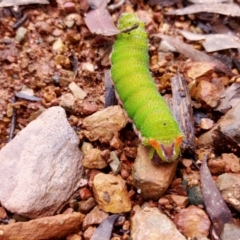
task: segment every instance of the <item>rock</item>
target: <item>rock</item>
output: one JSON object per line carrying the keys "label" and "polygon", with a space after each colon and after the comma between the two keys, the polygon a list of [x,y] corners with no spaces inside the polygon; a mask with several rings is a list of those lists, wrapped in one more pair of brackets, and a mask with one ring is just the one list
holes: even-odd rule
{"label": "rock", "polygon": [[212,128],[214,124],[213,120],[212,120],[208,118],[202,118],[200,122],[200,128],[206,130],[208,130]]}
{"label": "rock", "polygon": [[240,136],[239,132],[240,126],[240,101],[236,106],[227,112],[215,125],[211,130],[201,135],[198,139],[198,146],[201,147],[212,145],[213,141],[212,135],[214,130],[218,129],[220,127],[222,133],[233,139],[238,143],[240,143]]}
{"label": "rock", "polygon": [[82,110],[81,110],[83,114],[87,115],[91,115],[92,114],[98,110],[96,103],[84,102],[82,108]]}
{"label": "rock", "polygon": [[60,106],[67,109],[72,109],[74,106],[75,100],[74,96],[70,93],[67,93],[63,94],[60,98]]}
{"label": "rock", "polygon": [[86,231],[85,230],[83,236],[85,240],[90,240],[91,239],[93,235],[96,230],[96,227],[92,226],[91,226],[87,228]]}
{"label": "rock", "polygon": [[240,239],[240,227],[236,225],[227,223],[227,224],[224,225],[224,228],[220,239],[223,240],[235,240]]}
{"label": "rock", "polygon": [[119,174],[117,173],[119,172],[121,168],[121,164],[119,160],[119,159],[114,151],[111,151],[110,154],[110,158],[111,162],[109,164],[113,173],[115,174]]}
{"label": "rock", "polygon": [[22,239],[26,240],[39,239],[58,239],[63,238],[69,234],[78,232],[81,227],[83,220],[84,215],[75,212],[71,214],[65,214],[57,215],[50,217],[45,217],[30,221],[26,222],[19,222],[6,225],[0,225],[0,239]]}
{"label": "rock", "polygon": [[93,194],[88,188],[84,187],[80,189],[79,192],[80,197],[82,200],[86,200],[91,197],[93,196]]}
{"label": "rock", "polygon": [[16,32],[15,40],[18,42],[22,42],[24,39],[27,33],[27,29],[23,27],[19,27]]}
{"label": "rock", "polygon": [[116,213],[129,212],[131,209],[131,203],[128,194],[125,182],[119,175],[116,176],[108,174],[100,173],[95,176],[95,177],[93,181],[93,189],[95,198],[100,207],[106,212]]}
{"label": "rock", "polygon": [[77,234],[70,234],[72,235],[68,235],[66,238],[66,240],[82,240],[82,237]]}
{"label": "rock", "polygon": [[185,208],[187,205],[189,201],[188,197],[178,195],[172,194],[170,195],[165,195],[165,196],[169,201],[170,199],[170,202],[174,204],[174,208],[175,207]]}
{"label": "rock", "polygon": [[209,235],[209,232],[211,223],[206,213],[201,209],[195,206],[192,205],[188,207],[188,208],[180,210],[181,211],[177,214],[176,214],[174,218],[174,222],[179,230],[181,232],[188,238],[194,239],[195,238],[200,239]]}
{"label": "rock", "polygon": [[134,215],[131,219],[131,234],[132,240],[157,240],[161,239],[182,240],[186,240],[186,238],[178,231],[176,227],[170,219],[156,208],[152,208],[146,207],[142,209],[141,210],[139,206],[134,207],[135,213]]}
{"label": "rock", "polygon": [[5,190],[0,192],[0,201],[3,206],[11,212],[31,218],[47,216],[54,214],[61,206],[73,193],[79,187],[82,173],[82,168],[81,161],[82,155],[78,148],[79,140],[76,134],[67,121],[65,111],[60,107],[51,107],[40,115],[37,119],[28,124],[19,134],[0,151],[0,177],[1,189]]}
{"label": "rock", "polygon": [[117,136],[119,131],[127,124],[128,120],[128,118],[125,112],[121,107],[117,105],[118,106],[111,106],[95,113],[90,116],[86,117],[83,121],[83,126],[81,126],[87,130],[83,130],[83,135],[87,137],[90,141],[94,141],[98,140],[102,142],[107,142],[108,144],[115,134]]}
{"label": "rock", "polygon": [[68,87],[69,87],[69,88],[73,94],[76,99],[78,99],[83,100],[87,95],[75,82],[71,82]]}
{"label": "rock", "polygon": [[90,169],[96,168],[97,169],[101,169],[105,168],[108,164],[106,160],[102,157],[101,152],[100,150],[96,148],[93,148],[89,150],[85,155],[82,162],[83,166]]}
{"label": "rock", "polygon": [[66,47],[60,38],[59,38],[53,43],[52,47],[54,52],[59,53],[57,54],[62,54],[67,51],[67,48]]}
{"label": "rock", "polygon": [[0,219],[6,219],[8,217],[6,211],[4,207],[0,207]]}
{"label": "rock", "polygon": [[134,163],[132,172],[133,182],[133,186],[139,190],[141,196],[145,199],[152,199],[156,200],[160,198],[164,193],[167,189],[171,183],[175,174],[177,164],[177,160],[173,163],[163,163],[159,165],[153,163],[149,157],[149,149],[140,144],[138,150],[137,156]]}
{"label": "rock", "polygon": [[92,63],[88,62],[84,62],[83,64],[82,62],[82,70],[87,72],[92,73],[95,71],[94,66]]}
{"label": "rock", "polygon": [[213,108],[216,107],[219,101],[220,97],[218,90],[215,85],[207,81],[203,80],[199,82],[196,87],[192,87],[190,90],[190,93],[192,97],[200,101]]}
{"label": "rock", "polygon": [[240,161],[238,157],[232,153],[226,154],[228,153],[225,153],[221,155],[221,158],[215,159],[211,159],[208,161],[208,165],[210,170],[212,174],[217,174],[225,172],[227,170],[235,173],[239,173],[240,171]]}
{"label": "rock", "polygon": [[91,197],[86,200],[78,202],[79,210],[80,212],[85,214],[86,213],[90,211],[95,205],[96,207],[96,202],[94,198],[92,197]]}
{"label": "rock", "polygon": [[232,153],[227,154],[225,153],[221,155],[222,159],[225,163],[227,168],[231,170],[231,172],[236,173],[240,173],[240,160],[237,156]]}
{"label": "rock", "polygon": [[224,200],[234,207],[236,210],[240,212],[240,174],[224,173],[218,177],[216,183],[219,189]]}
{"label": "rock", "polygon": [[105,219],[110,215],[100,209],[99,206],[97,206],[89,213],[88,213],[84,219],[83,224],[83,229],[87,229],[90,226],[95,224],[99,224],[105,220]]}

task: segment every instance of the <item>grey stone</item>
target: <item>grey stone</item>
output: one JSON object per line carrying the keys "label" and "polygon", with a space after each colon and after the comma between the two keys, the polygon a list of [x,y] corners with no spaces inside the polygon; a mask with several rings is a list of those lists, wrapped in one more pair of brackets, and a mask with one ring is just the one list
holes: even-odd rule
{"label": "grey stone", "polygon": [[82,174],[82,163],[81,165],[82,154],[78,148],[79,140],[76,134],[67,121],[65,111],[60,107],[52,107],[41,114],[37,119],[33,121],[24,129],[9,143],[0,151],[0,202],[8,211],[31,218],[34,218],[53,215],[72,194],[79,187]]}

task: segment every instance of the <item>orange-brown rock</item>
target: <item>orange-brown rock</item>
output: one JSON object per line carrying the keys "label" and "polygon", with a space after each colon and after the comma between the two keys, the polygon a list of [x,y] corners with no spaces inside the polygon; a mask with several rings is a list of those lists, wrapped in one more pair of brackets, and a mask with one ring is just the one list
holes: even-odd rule
{"label": "orange-brown rock", "polygon": [[21,240],[44,239],[58,239],[63,238],[68,235],[74,233],[78,232],[81,228],[81,223],[82,225],[84,215],[80,213],[75,212],[71,214],[63,214],[50,217],[46,217],[33,220],[26,222],[19,222],[6,225],[0,225],[0,239],[17,239]]}
{"label": "orange-brown rock", "polygon": [[192,205],[185,209],[182,209],[179,213],[175,215],[174,222],[179,230],[188,238],[195,238],[195,237],[200,239],[209,235],[209,231],[211,223],[206,213],[201,209],[195,206]]}
{"label": "orange-brown rock", "polygon": [[152,199],[157,200],[161,196],[162,196],[171,183],[175,174],[177,163],[177,161],[173,163],[154,164],[149,157],[149,149],[140,144],[138,150],[137,156],[133,166],[132,176],[133,178],[133,183],[134,187],[138,189],[138,191],[144,199]]}
{"label": "orange-brown rock", "polygon": [[106,212],[117,213],[127,212],[131,210],[131,204],[129,196],[127,190],[125,180],[122,179],[120,175],[115,176],[108,174],[100,173],[95,176],[95,177],[93,181],[93,189],[95,198],[100,207]]}

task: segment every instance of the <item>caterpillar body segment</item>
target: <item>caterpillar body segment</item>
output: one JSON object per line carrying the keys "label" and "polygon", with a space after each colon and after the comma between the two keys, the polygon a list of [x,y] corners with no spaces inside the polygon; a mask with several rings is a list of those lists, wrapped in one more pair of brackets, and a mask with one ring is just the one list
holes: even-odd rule
{"label": "caterpillar body segment", "polygon": [[144,23],[139,20],[133,13],[122,14],[118,22],[118,29],[121,30],[129,28],[138,22],[138,28],[135,29],[129,32],[123,32],[118,35],[113,47],[113,51],[111,57],[112,66],[111,71],[112,78],[117,92],[129,117],[133,122],[138,132],[140,132],[143,144],[150,146],[155,150],[163,162],[171,162],[176,160],[180,153],[180,147],[183,137],[178,125],[165,101],[159,93],[149,70],[148,39]]}

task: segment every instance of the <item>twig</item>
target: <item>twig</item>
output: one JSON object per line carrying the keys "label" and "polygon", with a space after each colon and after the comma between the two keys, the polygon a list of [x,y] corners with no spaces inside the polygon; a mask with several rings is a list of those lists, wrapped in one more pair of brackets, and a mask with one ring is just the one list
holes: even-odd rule
{"label": "twig", "polygon": [[[9,135],[9,139],[8,142],[9,142],[13,139],[14,135],[16,120],[16,110],[17,109],[13,108],[12,118],[11,119],[11,123]],[[13,95],[12,102],[13,103],[17,102],[16,101],[15,95],[14,97]]]}

